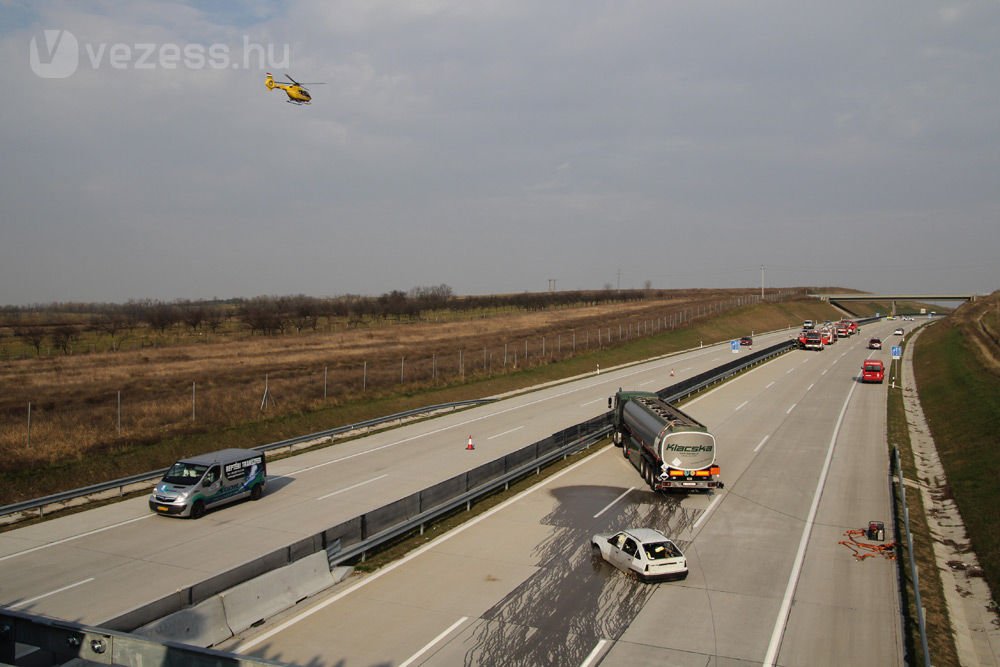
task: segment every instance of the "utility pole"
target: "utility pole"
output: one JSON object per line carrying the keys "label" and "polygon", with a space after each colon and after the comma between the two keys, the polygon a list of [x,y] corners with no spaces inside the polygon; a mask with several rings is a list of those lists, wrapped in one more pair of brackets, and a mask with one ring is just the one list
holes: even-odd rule
{"label": "utility pole", "polygon": [[621,268],[619,268],[617,271],[617,282],[616,289],[619,293],[620,291]]}
{"label": "utility pole", "polygon": [[555,292],[556,290],[556,285],[557,279],[553,278],[549,278],[551,279],[548,279],[548,291],[551,292]]}
{"label": "utility pole", "polygon": [[765,270],[765,265],[762,264],[760,268],[761,268],[761,299],[763,302],[764,296],[764,292]]}

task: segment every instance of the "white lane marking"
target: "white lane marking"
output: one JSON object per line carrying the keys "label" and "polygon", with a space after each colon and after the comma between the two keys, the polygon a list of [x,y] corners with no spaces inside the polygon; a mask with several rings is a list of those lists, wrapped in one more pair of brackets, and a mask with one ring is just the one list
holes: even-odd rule
{"label": "white lane marking", "polygon": [[374,478],[370,479],[366,481],[360,482],[348,487],[338,490],[317,498],[317,500],[323,500],[331,497],[354,489],[359,487],[381,479],[387,477],[389,474],[384,474]]}
{"label": "white lane marking", "polygon": [[687,367],[682,369],[678,372],[683,372],[681,373],[688,371],[692,369],[692,367]]}
{"label": "white lane marking", "polygon": [[95,580],[93,576],[89,578],[34,597],[17,603],[12,605],[8,605],[8,608],[13,609],[26,606],[32,603],[42,599],[62,592],[90,582]]}
{"label": "white lane marking", "polygon": [[735,411],[738,411],[747,405],[749,401],[744,401],[735,408]]}
{"label": "white lane marking", "polygon": [[794,366],[793,368],[789,368],[786,372],[786,374],[789,374],[795,370]]}
{"label": "white lane marking", "polygon": [[774,667],[775,662],[789,614],[793,596],[797,585],[810,535],[831,463],[837,438],[847,410],[849,402],[858,383],[852,383],[837,420],[829,445],[828,450],[814,494],[811,506],[805,522],[791,573],[788,581],[783,599],[774,627],[766,655],[763,663],[765,667]]}
{"label": "white lane marking", "polygon": [[646,386],[653,383],[661,381],[657,379],[652,379],[654,380],[651,380],[639,383],[639,386]]}
{"label": "white lane marking", "polygon": [[828,371],[830,369],[824,369],[821,373],[821,375],[825,375]]}
{"label": "white lane marking", "polygon": [[453,632],[455,629],[468,620],[468,617],[462,617],[454,623],[405,661],[401,663],[399,667],[408,667],[413,663],[421,656],[436,644]]}
{"label": "white lane marking", "polygon": [[502,510],[529,495],[543,488],[588,462],[595,457],[615,448],[610,445],[592,454],[496,506],[409,553],[404,557],[381,568],[343,591],[292,617],[268,631],[249,641],[239,645],[232,651],[238,653],[247,651],[332,604],[388,574],[450,539],[459,535]]}
{"label": "white lane marking", "polygon": [[273,476],[274,479],[283,479],[300,473],[309,471],[369,454],[425,437],[466,426],[473,423],[501,415],[551,400],[561,398],[579,392],[593,389],[609,382],[618,383],[624,378],[652,371],[669,365],[669,361],[652,368],[644,368],[627,373],[609,375],[610,379],[599,380],[565,391],[476,417],[448,426],[421,433],[377,447],[293,471],[286,474]]}
{"label": "white lane marking", "polygon": [[620,500],[623,498],[629,493],[634,490],[635,487],[630,487],[628,489],[617,497],[610,503],[593,516],[593,518],[597,518],[606,511],[616,504]]}
{"label": "white lane marking", "polygon": [[92,535],[131,523],[147,519],[156,514],[149,514],[147,515],[135,518],[114,524],[98,529],[66,538],[18,552],[6,555],[0,558],[0,562],[19,556],[26,555],[40,550],[59,545],[78,539]]}
{"label": "white lane marking", "polygon": [[797,406],[797,403],[793,403],[786,411],[786,414],[790,414],[793,409]]}
{"label": "white lane marking", "polygon": [[710,360],[713,362],[718,361],[720,358],[721,357],[716,357]]}
{"label": "white lane marking", "polygon": [[487,438],[487,440],[490,440],[501,437],[508,434],[515,432],[524,428],[524,426],[522,425],[494,435]]}
{"label": "white lane marking", "polygon": [[806,391],[808,392],[809,391],[815,386],[814,383],[812,384],[810,384]]}
{"label": "white lane marking", "polygon": [[707,517],[721,497],[717,495],[711,502],[702,515],[693,525],[693,530],[697,530],[699,526]]}
{"label": "white lane marking", "polygon": [[597,403],[607,400],[603,398],[599,398],[582,404],[580,404],[580,407],[586,407],[594,404]]}
{"label": "white lane marking", "polygon": [[760,442],[753,450],[754,453],[758,452],[768,440],[770,436],[771,435],[766,435]]}
{"label": "white lane marking", "polygon": [[600,653],[609,640],[605,639],[601,639],[579,667],[589,667]]}
{"label": "white lane marking", "polygon": [[768,389],[775,385],[775,381],[773,381],[766,385],[765,389]]}

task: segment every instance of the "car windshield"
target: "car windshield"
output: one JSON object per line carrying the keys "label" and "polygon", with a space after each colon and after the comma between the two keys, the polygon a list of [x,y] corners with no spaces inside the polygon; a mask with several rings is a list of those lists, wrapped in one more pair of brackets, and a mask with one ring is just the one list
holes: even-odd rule
{"label": "car windshield", "polygon": [[171,484],[187,486],[195,484],[202,476],[208,468],[207,466],[191,464],[179,461],[173,464],[164,476],[163,481]]}
{"label": "car windshield", "polygon": [[680,556],[681,554],[678,548],[670,541],[650,543],[642,545],[648,560],[661,560]]}

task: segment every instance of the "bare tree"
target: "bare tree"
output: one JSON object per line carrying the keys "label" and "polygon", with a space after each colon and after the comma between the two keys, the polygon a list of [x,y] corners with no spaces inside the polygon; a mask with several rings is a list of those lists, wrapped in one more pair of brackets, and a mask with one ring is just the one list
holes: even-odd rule
{"label": "bare tree", "polygon": [[113,310],[94,316],[91,321],[91,327],[95,330],[109,335],[111,339],[111,347],[112,351],[117,351],[120,345],[128,336],[131,332],[133,325],[130,319],[123,311]]}
{"label": "bare tree", "polygon": [[80,337],[80,333],[75,327],[68,325],[60,325],[53,330],[51,337],[53,346],[67,355],[72,354],[72,346]]}
{"label": "bare tree", "polygon": [[40,356],[40,347],[46,335],[45,329],[38,326],[15,327],[14,336],[20,339],[27,344],[31,345],[36,351],[36,356]]}

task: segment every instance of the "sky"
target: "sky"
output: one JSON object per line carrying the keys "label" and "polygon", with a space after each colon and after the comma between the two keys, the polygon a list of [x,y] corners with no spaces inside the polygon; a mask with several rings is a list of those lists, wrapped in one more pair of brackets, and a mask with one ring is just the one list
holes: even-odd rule
{"label": "sky", "polygon": [[[559,289],[753,287],[772,287],[829,285],[875,292],[988,293],[1000,288],[1000,3],[911,0],[812,2],[798,0],[599,2],[588,0],[318,0],[230,3],[140,2],[0,1],[0,304],[225,298],[296,294],[333,296],[446,284],[458,295]],[[266,71],[312,83],[313,104],[299,107],[263,85]]]}

